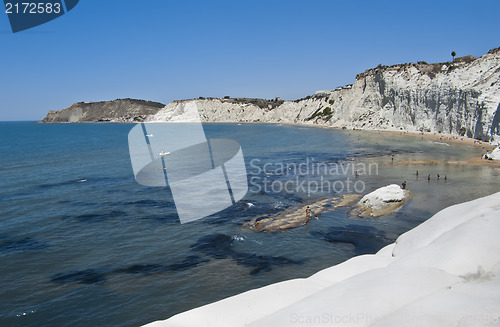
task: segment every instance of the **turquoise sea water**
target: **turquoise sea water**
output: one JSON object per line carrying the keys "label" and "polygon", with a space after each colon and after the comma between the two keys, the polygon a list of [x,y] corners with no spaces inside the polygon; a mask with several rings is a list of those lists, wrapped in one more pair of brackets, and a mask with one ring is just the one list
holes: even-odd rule
{"label": "turquoise sea water", "polygon": [[[207,218],[181,225],[178,221],[174,203],[168,189],[142,186],[135,182],[128,154],[127,136],[132,124],[60,124],[0,123],[0,326],[137,326],[156,320],[251,289],[287,279],[303,277],[362,253],[373,253],[444,207],[499,191],[500,170],[487,167],[440,164],[415,165],[398,163],[426,159],[445,160],[481,155],[481,149],[464,146],[447,146],[416,137],[293,126],[250,124],[205,124],[206,137],[234,139],[241,144],[246,163],[250,189],[243,201]],[[399,211],[381,218],[357,218],[348,214],[349,208],[343,208],[323,214],[306,226],[278,233],[256,233],[243,225],[254,218],[267,216],[321,197],[336,195],[334,190],[293,188],[291,193],[278,187],[289,183],[293,186],[305,182],[313,187],[325,181],[331,186],[335,181],[340,195],[349,191],[338,187],[357,182],[363,194],[391,183],[400,184],[405,179],[412,196]],[[371,163],[377,166],[370,173],[355,179],[352,169],[342,171],[342,167],[361,169]],[[307,175],[288,169],[302,163]],[[328,171],[314,172],[313,167],[328,167]],[[425,177],[432,174],[431,182]]]}

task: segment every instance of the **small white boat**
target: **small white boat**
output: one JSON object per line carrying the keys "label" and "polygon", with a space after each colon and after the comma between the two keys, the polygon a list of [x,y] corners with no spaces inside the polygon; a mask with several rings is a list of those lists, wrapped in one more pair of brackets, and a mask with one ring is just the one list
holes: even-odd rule
{"label": "small white boat", "polygon": [[160,151],[162,152],[157,153],[157,156],[165,156],[170,154],[170,152]]}
{"label": "small white boat", "polygon": [[151,134],[147,134],[146,137],[152,137],[155,135]]}

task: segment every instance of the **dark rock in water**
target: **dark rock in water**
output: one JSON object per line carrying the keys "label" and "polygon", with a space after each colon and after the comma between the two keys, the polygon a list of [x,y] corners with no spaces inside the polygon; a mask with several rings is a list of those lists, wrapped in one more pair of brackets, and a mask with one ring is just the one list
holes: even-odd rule
{"label": "dark rock in water", "polygon": [[248,267],[255,267],[249,274],[254,275],[258,273],[271,270],[273,266],[276,266],[286,264],[302,264],[302,262],[289,259],[283,257],[265,256],[249,253],[244,253],[232,250],[232,244],[233,240],[230,236],[223,234],[213,234],[201,237],[196,243],[191,246],[192,250],[200,252],[217,259],[224,259],[229,258],[233,260],[238,264]]}
{"label": "dark rock in water", "polygon": [[198,256],[188,256],[183,260],[179,262],[168,265],[156,264],[136,264],[123,268],[113,270],[114,273],[124,273],[138,275],[147,275],[155,273],[159,273],[169,271],[180,271],[189,269],[195,267],[201,263],[208,262],[208,259],[202,259]]}
{"label": "dark rock in water", "polygon": [[69,216],[65,216],[61,219],[68,219],[73,218],[79,221],[79,222],[90,223],[101,222],[106,220],[110,218],[122,217],[127,215],[127,213],[123,211],[119,211],[115,210],[108,213],[102,214],[95,214],[97,213],[89,214],[85,214],[73,217]]}
{"label": "dark rock in water", "polygon": [[167,269],[171,271],[181,271],[189,269],[194,267],[202,263],[208,262],[210,260],[206,259],[203,259],[198,256],[189,256],[182,261],[181,261],[167,266]]}
{"label": "dark rock in water", "polygon": [[126,268],[114,270],[114,272],[121,273],[146,275],[165,271],[167,270],[167,266],[163,265],[155,264],[135,264]]}
{"label": "dark rock in water", "polygon": [[54,282],[62,284],[74,283],[87,284],[96,284],[104,282],[106,279],[106,275],[93,269],[86,269],[88,270],[76,271],[74,272],[57,274],[52,276],[51,279]]}
{"label": "dark rock in water", "polygon": [[166,199],[164,200],[160,200],[145,199],[141,200],[133,201],[123,203],[126,205],[134,205],[140,207],[152,207],[165,208],[172,207],[173,203],[172,203]]}
{"label": "dark rock in water", "polygon": [[328,242],[335,243],[344,243],[351,244],[355,247],[354,251],[356,255],[369,254],[374,254],[383,247],[394,242],[394,240],[385,237],[379,231],[372,227],[366,226],[349,225],[345,227],[331,227],[328,232],[314,232],[310,234],[317,238],[321,238]]}
{"label": "dark rock in water", "polygon": [[164,272],[169,271],[181,271],[189,269],[194,267],[202,263],[210,261],[207,259],[202,259],[198,256],[188,256],[184,260],[169,265],[155,264],[136,264],[123,268],[113,270],[114,273],[124,273],[138,275],[147,275],[151,274]]}
{"label": "dark rock in water", "polygon": [[48,244],[28,237],[29,238],[17,239],[7,239],[0,242],[0,253],[16,252],[23,252],[43,249],[49,246]]}
{"label": "dark rock in water", "polygon": [[284,257],[278,256],[277,257],[271,256],[264,256],[253,254],[241,253],[237,252],[233,252],[232,257],[239,265],[250,267],[255,267],[250,273],[251,275],[255,275],[261,272],[271,271],[272,266],[277,266],[287,264],[302,264],[302,261],[295,261]]}
{"label": "dark rock in water", "polygon": [[[179,218],[177,214],[167,214],[163,215],[153,215],[142,218],[140,219],[146,220],[150,220],[158,222],[164,224],[169,224],[176,225],[180,223],[180,222]],[[131,219],[136,219],[135,217]]]}
{"label": "dark rock in water", "polygon": [[233,241],[231,237],[227,235],[223,234],[213,234],[204,236],[198,239],[196,243],[190,246],[192,250],[203,253],[217,259],[223,259],[231,256],[232,252],[231,246]]}
{"label": "dark rock in water", "polygon": [[68,284],[72,283],[81,284],[100,284],[106,282],[106,276],[110,274],[148,275],[170,271],[180,271],[192,268],[202,263],[210,261],[207,259],[203,259],[197,256],[188,256],[182,261],[168,265],[158,264],[134,264],[127,267],[104,271],[100,271],[95,269],[90,269],[58,274],[51,276],[51,281],[61,284]]}

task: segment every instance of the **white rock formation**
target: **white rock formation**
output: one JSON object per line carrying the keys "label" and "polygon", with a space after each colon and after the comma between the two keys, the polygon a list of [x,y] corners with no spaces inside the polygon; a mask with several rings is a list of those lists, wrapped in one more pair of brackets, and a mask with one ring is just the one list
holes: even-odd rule
{"label": "white rock formation", "polygon": [[452,326],[498,326],[500,322],[500,243],[497,238],[500,227],[500,192],[480,199],[446,208],[415,228],[400,236],[395,243],[387,246],[374,255],[362,255],[321,271],[305,279],[290,280],[250,291],[176,315],[164,321],[155,322],[147,325],[151,327],[184,326],[202,327],[207,326],[229,327],[248,326],[329,326],[333,325],[352,326],[407,326],[412,325],[433,327]]}
{"label": "white rock formation", "polygon": [[488,159],[495,160],[500,160],[500,147],[495,149],[490,153],[487,153],[486,155]]}
{"label": "white rock formation", "polygon": [[177,101],[172,102],[154,116],[149,117],[148,121],[168,121],[169,112],[175,111],[187,101],[196,101],[203,122],[259,122],[315,124],[344,128],[381,129],[432,132],[458,135],[464,132],[467,136],[487,140],[498,137],[500,118],[500,47],[479,58],[456,59],[454,63],[428,64],[424,63],[381,66],[357,75],[355,83],[332,91],[318,91],[315,95],[294,101],[284,101],[255,104],[247,99],[204,99]]}
{"label": "white rock formation", "polygon": [[387,186],[379,188],[372,192],[363,196],[357,205],[361,211],[358,215],[365,216],[377,217],[393,211],[402,206],[407,197],[408,193],[399,186],[395,184],[392,184]]}

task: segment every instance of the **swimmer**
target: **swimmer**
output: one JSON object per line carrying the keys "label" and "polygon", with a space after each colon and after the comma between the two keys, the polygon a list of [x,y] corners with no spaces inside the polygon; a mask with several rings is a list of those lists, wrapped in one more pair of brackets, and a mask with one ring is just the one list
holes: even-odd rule
{"label": "swimmer", "polygon": [[306,216],[307,220],[309,220],[311,216],[311,211],[308,205],[306,208]]}

